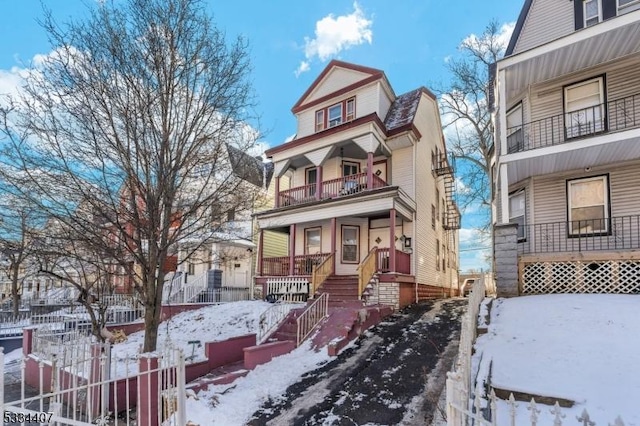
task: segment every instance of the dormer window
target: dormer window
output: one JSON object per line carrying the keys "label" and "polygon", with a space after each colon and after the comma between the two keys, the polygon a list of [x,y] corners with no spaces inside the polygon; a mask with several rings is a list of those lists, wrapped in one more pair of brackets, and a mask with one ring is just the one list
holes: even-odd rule
{"label": "dormer window", "polygon": [[351,121],[355,119],[355,98],[350,98],[323,109],[316,111],[315,118],[315,128],[316,132],[337,126],[343,123]]}

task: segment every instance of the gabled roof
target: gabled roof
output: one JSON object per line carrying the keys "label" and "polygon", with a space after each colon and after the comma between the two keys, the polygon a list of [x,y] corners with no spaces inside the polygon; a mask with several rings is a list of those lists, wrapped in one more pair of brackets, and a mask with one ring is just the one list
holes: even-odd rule
{"label": "gabled roof", "polygon": [[[302,110],[325,101],[331,98],[355,89],[380,79],[385,81],[390,90],[392,90],[390,85],[383,71],[378,69],[363,66],[337,60],[332,60],[325,68],[304,93],[292,108],[294,114]],[[309,102],[304,103],[310,96],[321,84],[330,73],[336,67],[355,71],[369,75],[361,80],[351,84],[336,91]]]}
{"label": "gabled roof", "polygon": [[510,40],[505,52],[505,57],[509,56],[512,54],[525,22],[528,14],[531,8],[533,0],[526,0],[520,13],[514,29],[511,36]]}
{"label": "gabled roof", "polygon": [[391,134],[405,128],[413,123],[422,93],[436,100],[436,96],[424,86],[419,88],[398,96],[391,105],[384,121],[385,128],[389,134]]}
{"label": "gabled roof", "polygon": [[269,163],[264,163],[261,158],[252,156],[231,145],[227,144],[228,154],[234,174],[240,178],[258,187],[268,187],[268,186],[273,175],[273,164]]}

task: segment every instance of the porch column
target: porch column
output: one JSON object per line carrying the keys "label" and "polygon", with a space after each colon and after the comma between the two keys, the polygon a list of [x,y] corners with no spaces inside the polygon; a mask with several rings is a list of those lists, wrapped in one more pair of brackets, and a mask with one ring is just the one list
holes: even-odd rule
{"label": "porch column", "polygon": [[295,235],[296,227],[295,223],[290,225],[289,240],[289,275],[292,276],[294,275],[294,268],[295,246]]}
{"label": "porch column", "polygon": [[500,186],[499,190],[501,209],[501,217],[499,223],[504,224],[509,223],[509,193],[508,170],[508,164],[500,164],[499,169]]}
{"label": "porch column", "polygon": [[331,253],[333,253],[333,269],[335,273],[336,257],[336,218],[334,217],[332,218],[331,219]]}
{"label": "porch column", "polygon": [[368,152],[367,155],[367,189],[372,189],[373,187],[373,152]]}
{"label": "porch column", "polygon": [[321,165],[316,167],[316,199],[321,201],[322,197],[322,167]]}
{"label": "porch column", "polygon": [[389,263],[389,268],[390,272],[396,272],[396,262],[395,239],[396,215],[396,209],[390,209],[390,232]]}
{"label": "porch column", "polygon": [[280,206],[280,199],[279,195],[280,183],[280,178],[281,177],[277,176],[275,178],[275,208],[281,207]]}
{"label": "porch column", "polygon": [[263,276],[263,248],[264,230],[260,229],[258,245],[258,274],[259,276]]}

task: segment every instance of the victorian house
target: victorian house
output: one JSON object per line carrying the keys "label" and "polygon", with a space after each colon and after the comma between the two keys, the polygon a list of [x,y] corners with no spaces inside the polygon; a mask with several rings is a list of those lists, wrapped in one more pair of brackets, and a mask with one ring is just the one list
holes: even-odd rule
{"label": "victorian house", "polygon": [[[291,109],[297,120],[296,137],[268,150],[266,154],[274,164],[275,199],[273,208],[257,213],[258,239],[257,283],[263,285],[265,293],[308,292],[311,297],[317,293],[329,293],[331,300],[363,299],[369,302],[403,306],[421,298],[454,294],[457,289],[459,211],[454,202],[454,180],[443,137],[436,98],[428,89],[422,87],[397,96],[383,71],[334,60],[322,72]],[[270,256],[274,237],[287,244],[285,255]]]}

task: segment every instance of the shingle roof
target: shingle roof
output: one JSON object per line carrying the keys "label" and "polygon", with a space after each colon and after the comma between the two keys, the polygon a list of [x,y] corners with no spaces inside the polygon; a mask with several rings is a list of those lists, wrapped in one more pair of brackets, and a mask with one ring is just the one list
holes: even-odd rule
{"label": "shingle roof", "polygon": [[384,121],[385,126],[388,131],[407,125],[413,122],[423,88],[419,88],[398,96],[392,104]]}
{"label": "shingle roof", "polygon": [[244,180],[258,187],[268,186],[273,175],[273,164],[269,163],[263,163],[261,158],[252,156],[231,145],[227,145],[229,158],[233,169],[234,174]]}

